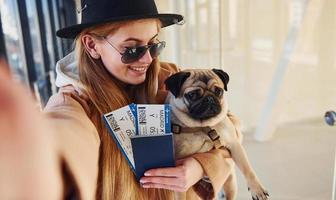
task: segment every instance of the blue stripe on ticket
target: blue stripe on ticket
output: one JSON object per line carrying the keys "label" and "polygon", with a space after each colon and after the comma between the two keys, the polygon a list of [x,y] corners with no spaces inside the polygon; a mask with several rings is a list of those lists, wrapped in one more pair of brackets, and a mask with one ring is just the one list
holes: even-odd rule
{"label": "blue stripe on ticket", "polygon": [[171,125],[170,116],[171,108],[169,104],[165,104],[164,106],[165,114],[165,133],[167,134],[171,133]]}
{"label": "blue stripe on ticket", "polygon": [[135,134],[138,135],[139,135],[138,128],[138,119],[137,108],[137,104],[131,103],[133,104],[129,104],[130,109],[132,112],[134,116],[135,122],[134,120],[135,124],[134,122],[135,126]]}

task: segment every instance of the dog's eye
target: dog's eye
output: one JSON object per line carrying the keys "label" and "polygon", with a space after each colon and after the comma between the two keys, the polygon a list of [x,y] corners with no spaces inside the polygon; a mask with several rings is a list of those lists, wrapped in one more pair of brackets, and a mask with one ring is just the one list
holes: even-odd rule
{"label": "dog's eye", "polygon": [[194,90],[189,92],[185,94],[185,97],[190,100],[194,101],[201,97],[201,92],[198,88],[197,90]]}
{"label": "dog's eye", "polygon": [[219,97],[221,97],[222,96],[224,91],[222,91],[224,90],[218,87],[215,87],[214,94]]}

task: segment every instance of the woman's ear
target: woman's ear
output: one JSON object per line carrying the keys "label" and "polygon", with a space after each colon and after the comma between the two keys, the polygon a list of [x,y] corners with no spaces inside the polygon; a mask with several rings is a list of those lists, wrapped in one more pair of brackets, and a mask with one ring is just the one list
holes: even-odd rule
{"label": "woman's ear", "polygon": [[89,53],[91,57],[95,59],[99,59],[100,57],[100,55],[98,51],[97,50],[97,39],[95,38],[91,35],[87,34],[85,34],[82,38],[82,42],[85,47],[87,52]]}

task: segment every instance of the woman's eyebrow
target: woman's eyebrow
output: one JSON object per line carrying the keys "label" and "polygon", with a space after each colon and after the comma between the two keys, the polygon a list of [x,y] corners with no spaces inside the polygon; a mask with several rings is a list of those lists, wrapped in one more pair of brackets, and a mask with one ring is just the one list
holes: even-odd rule
{"label": "woman's eyebrow", "polygon": [[[131,41],[141,42],[143,41],[137,38],[130,37],[130,38],[125,39],[124,42]],[[153,40],[154,38],[158,36],[158,33],[152,37],[149,41]]]}

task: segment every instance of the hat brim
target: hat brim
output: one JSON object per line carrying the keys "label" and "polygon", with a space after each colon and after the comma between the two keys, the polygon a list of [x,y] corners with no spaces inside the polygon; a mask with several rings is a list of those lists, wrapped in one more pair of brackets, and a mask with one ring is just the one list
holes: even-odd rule
{"label": "hat brim", "polygon": [[112,22],[122,21],[136,19],[145,19],[154,18],[159,19],[162,23],[162,27],[166,27],[175,24],[179,24],[183,23],[183,19],[184,20],[182,15],[174,14],[152,14],[154,15],[133,16],[123,16],[123,17],[107,19],[103,21],[90,23],[79,24],[71,26],[58,30],[56,33],[57,36],[63,38],[72,39],[76,38],[79,33],[85,29],[94,26]]}

